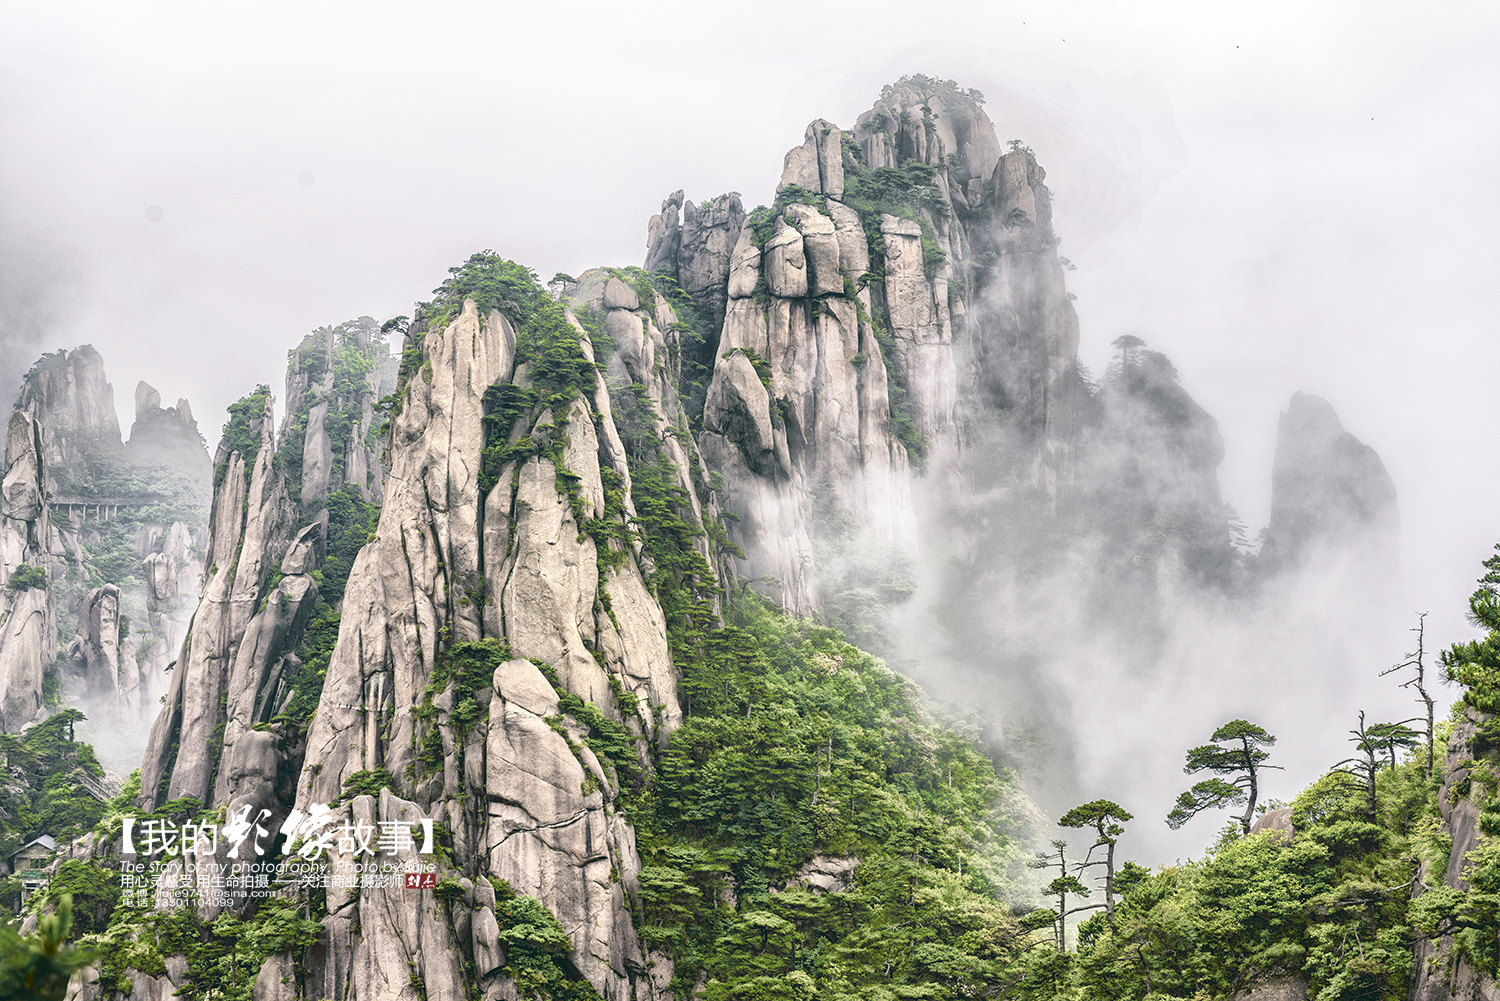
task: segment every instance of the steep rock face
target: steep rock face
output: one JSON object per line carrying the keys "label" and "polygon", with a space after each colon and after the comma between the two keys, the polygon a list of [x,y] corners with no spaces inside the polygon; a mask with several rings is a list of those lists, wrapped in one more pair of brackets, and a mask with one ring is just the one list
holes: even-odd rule
{"label": "steep rock face", "polygon": [[663,202],[662,212],[649,220],[645,270],[666,274],[675,280],[688,295],[707,326],[704,343],[695,350],[689,349],[699,363],[710,369],[727,309],[729,279],[733,255],[747,216],[737,193],[728,193],[708,200],[699,205],[690,200],[684,202],[682,191],[676,191]]}
{"label": "steep rock face", "polygon": [[[453,834],[453,859],[475,900],[449,927],[451,947],[411,952],[414,936],[444,940],[440,927],[423,933],[393,922],[374,895],[329,896],[326,924],[332,943],[355,942],[351,959],[332,947],[317,989],[330,996],[382,996],[391,957],[410,957],[426,984],[461,982],[464,958],[472,959],[481,990],[505,992],[479,891],[485,872],[537,897],[557,916],[572,941],[569,962],[607,998],[628,998],[642,963],[628,904],[639,867],[632,830],[613,810],[618,788],[573,727],[565,738],[547,722],[560,717],[560,695],[574,695],[625,722],[642,739],[664,739],[680,718],[664,617],[644,582],[642,551],[584,530],[591,524],[622,524],[633,507],[629,462],[603,374],[566,404],[516,363],[516,335],[507,317],[467,302],[447,326],[420,332],[423,366],[402,391],[390,434],[391,466],[377,532],[356,559],[318,714],[312,724],[296,807],[333,801],[351,775],[381,769],[400,779],[413,809],[442,821]],[[618,279],[596,272],[581,280],[582,308],[606,325],[618,347],[609,368],[628,375],[646,395],[632,397],[633,417],[657,426],[676,414],[661,330],[674,322],[665,301],[648,302]],[[511,654],[465,702],[445,667],[474,649],[505,649]],[[685,445],[666,435],[666,460],[683,483],[691,477]],[[509,445],[492,481],[482,458],[495,443]],[[465,729],[456,722],[464,704],[485,715],[487,725]],[[486,414],[486,401],[498,401],[506,420]],[[593,358],[591,343],[575,325],[583,355]],[[532,662],[548,664],[548,678]]]}
{"label": "steep rock face", "polygon": [[369,317],[321,328],[308,335],[290,355],[286,378],[286,414],[280,434],[291,468],[294,498],[306,507],[351,483],[366,501],[380,502],[383,477],[379,449],[372,432],[375,425],[374,404],[382,392],[381,383],[389,368],[389,353],[383,343],[381,327]]}
{"label": "steep rock face", "polygon": [[211,462],[188,400],[179,398],[174,407],[162,408],[159,391],[142,381],[136,388],[135,418],[125,450],[127,459],[135,464],[165,466],[179,471],[193,482],[208,487],[212,474]]}
{"label": "steep rock face", "polygon": [[[208,579],[173,676],[165,707],[154,723],[142,770],[143,797],[148,803],[188,796],[210,806],[221,752],[230,748],[225,706],[231,695],[230,678],[248,626],[268,609],[260,608],[273,567],[289,543],[293,530],[293,513],[282,478],[273,471],[274,442],[269,394],[260,398],[261,410],[249,417],[247,431],[254,448],[234,449],[227,440],[220,444],[215,462],[219,484],[215,492],[208,543]],[[267,606],[279,609],[282,603],[267,598]],[[276,587],[289,589],[288,575]],[[157,798],[158,787],[165,781],[165,793]]]}
{"label": "steep rock face", "polygon": [[[824,120],[809,124],[802,145],[787,153],[774,207],[751,216],[740,231],[723,278],[726,305],[702,413],[701,449],[710,468],[724,478],[724,508],[738,518],[730,533],[747,557],[739,572],[798,614],[822,608],[821,564],[834,576],[850,574],[828,550],[879,549],[898,562],[915,553],[917,516],[912,501],[912,467],[930,455],[959,466],[979,424],[1000,426],[1016,456],[1004,475],[1038,489],[1052,508],[1071,487],[1075,422],[1077,324],[1057,258],[1045,175],[1028,150],[1002,151],[977,96],[942,82],[914,76],[892,86],[848,134]],[[671,242],[678,192],[652,222],[648,267],[680,271],[686,228]]]}
{"label": "steep rock face", "polygon": [[39,422],[48,469],[48,490],[55,494],[73,495],[94,485],[89,452],[117,453],[123,449],[118,418],[114,408],[113,390],[105,375],[102,357],[91,345],[82,345],[71,352],[63,350],[43,355],[26,375],[16,408],[27,411]]}
{"label": "steep rock face", "polygon": [[[1479,726],[1490,721],[1473,709],[1465,709],[1465,717],[1455,725],[1449,737],[1446,756],[1441,764],[1441,785],[1437,800],[1442,819],[1442,832],[1453,840],[1444,872],[1428,872],[1425,865],[1418,875],[1423,885],[1468,890],[1471,886],[1466,878],[1467,856],[1481,841],[1480,820],[1486,800],[1492,795],[1480,779],[1496,763],[1494,750],[1482,751],[1475,746]],[[1500,986],[1455,949],[1451,934],[1436,941],[1419,940],[1415,949],[1411,993],[1412,1001],[1453,1001],[1475,999],[1490,1001],[1500,997]]]}
{"label": "steep rock face", "polygon": [[139,652],[139,670],[142,681],[141,706],[148,707],[165,692],[169,681],[168,666],[177,659],[202,588],[205,566],[195,554],[195,540],[183,521],[175,521],[168,526],[150,525],[137,537],[137,547],[143,558],[143,569],[146,582],[147,638]]}
{"label": "steep rock face", "polygon": [[1271,518],[1261,558],[1271,570],[1302,564],[1318,547],[1342,548],[1384,562],[1394,562],[1399,521],[1394,484],[1375,451],[1346,431],[1328,401],[1298,392],[1294,395],[1287,411],[1280,417],[1273,473]]}
{"label": "steep rock face", "polygon": [[142,681],[135,657],[135,643],[130,631],[130,618],[121,611],[121,590],[111,583],[89,592],[83,601],[78,618],[77,634],[67,647],[65,654],[75,675],[84,681],[86,701],[94,705],[117,705],[124,702],[138,703]]}
{"label": "steep rock face", "polygon": [[4,588],[0,592],[0,732],[14,733],[42,713],[43,672],[53,658],[56,644],[56,610],[50,584],[50,519],[46,496],[47,468],[42,429],[29,413],[20,409],[11,414],[6,435],[4,480],[0,488],[0,571],[4,577]]}

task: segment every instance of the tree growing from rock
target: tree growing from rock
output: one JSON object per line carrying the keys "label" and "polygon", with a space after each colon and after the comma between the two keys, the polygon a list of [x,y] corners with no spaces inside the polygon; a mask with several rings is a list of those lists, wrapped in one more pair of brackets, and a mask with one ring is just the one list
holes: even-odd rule
{"label": "tree growing from rock", "polygon": [[1185,773],[1212,772],[1215,777],[1198,782],[1189,790],[1182,793],[1167,819],[1168,826],[1176,831],[1201,811],[1246,803],[1245,812],[1238,818],[1244,832],[1248,834],[1259,795],[1260,771],[1279,767],[1264,764],[1270,754],[1265,748],[1275,744],[1276,738],[1260,726],[1238,718],[1222,725],[1211,736],[1210,743],[1190,749],[1186,756]]}
{"label": "tree growing from rock", "polygon": [[[1057,822],[1062,826],[1078,829],[1093,827],[1097,833],[1097,839],[1079,869],[1101,865],[1105,867],[1104,889],[1106,915],[1112,931],[1115,925],[1114,908],[1114,882],[1115,876],[1114,853],[1119,836],[1124,833],[1123,823],[1132,820],[1134,816],[1112,801],[1100,799],[1084,804],[1069,811]],[[1099,847],[1105,850],[1104,859],[1091,860],[1092,852]]]}

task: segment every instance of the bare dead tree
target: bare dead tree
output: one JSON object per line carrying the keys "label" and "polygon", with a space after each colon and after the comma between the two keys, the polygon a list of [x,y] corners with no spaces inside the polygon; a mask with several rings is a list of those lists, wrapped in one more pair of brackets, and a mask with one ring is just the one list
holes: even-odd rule
{"label": "bare dead tree", "polygon": [[1424,774],[1430,781],[1434,768],[1434,699],[1425,687],[1425,618],[1428,612],[1419,613],[1419,625],[1411,630],[1418,633],[1418,641],[1416,651],[1406,653],[1403,661],[1381,672],[1382,677],[1410,667],[1415,671],[1415,676],[1402,683],[1400,687],[1414,689],[1425,706],[1426,714],[1426,762]]}

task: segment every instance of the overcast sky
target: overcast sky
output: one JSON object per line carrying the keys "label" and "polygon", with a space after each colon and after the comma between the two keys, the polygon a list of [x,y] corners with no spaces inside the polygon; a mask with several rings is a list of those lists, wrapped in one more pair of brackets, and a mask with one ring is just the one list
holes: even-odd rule
{"label": "overcast sky", "polygon": [[168,402],[187,396],[212,447],[229,402],[265,381],[280,395],[285,352],[313,327],[361,315],[404,315],[471,251],[491,247],[542,274],[642,262],[646,220],[676,187],[696,199],[738,189],[749,205],[769,201],[785,153],[815,116],[847,125],[899,74],[920,71],[984,90],[1001,138],[1027,140],[1046,169],[1083,328],[1082,356],[1099,373],[1114,337],[1130,331],[1173,358],[1189,391],[1218,419],[1227,444],[1223,489],[1255,532],[1266,521],[1276,417],[1296,389],[1327,397],[1350,431],[1381,454],[1400,492],[1408,602],[1445,641],[1466,634],[1462,603],[1500,527],[1494,435],[1500,408],[1497,166],[1500,159],[1500,5],[1391,3],[1093,4],[866,1],[833,5],[775,2],[752,5],[658,4],[0,4],[0,358],[7,388],[41,351],[91,342],[103,353],[127,429],[136,380],[149,380]]}

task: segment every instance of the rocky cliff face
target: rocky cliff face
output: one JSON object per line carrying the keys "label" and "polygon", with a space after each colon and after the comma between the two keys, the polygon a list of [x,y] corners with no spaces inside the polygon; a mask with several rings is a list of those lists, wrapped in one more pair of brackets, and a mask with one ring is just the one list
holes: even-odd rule
{"label": "rocky cliff face", "polygon": [[1328,401],[1298,392],[1294,395],[1287,411],[1280,418],[1273,475],[1271,519],[1261,557],[1270,569],[1298,566],[1319,550],[1341,550],[1393,564],[1399,523],[1394,484],[1374,450],[1346,431]]}
{"label": "rocky cliff face", "polygon": [[94,488],[96,457],[117,455],[123,447],[111,386],[105,374],[102,357],[91,345],[82,345],[71,352],[62,349],[42,356],[25,376],[16,408],[29,412],[41,426],[44,452],[48,468],[48,492],[57,495],[75,496]]}
{"label": "rocky cliff face", "polygon": [[[633,503],[629,465],[603,378],[597,373],[568,400],[517,361],[515,328],[500,311],[480,312],[470,299],[451,323],[424,333],[422,374],[407,382],[391,429],[391,465],[376,537],[356,561],[318,716],[313,720],[297,808],[336,798],[352,775],[381,769],[403,779],[404,799],[382,796],[379,811],[414,810],[440,818],[453,833],[453,856],[466,881],[487,873],[537,893],[570,933],[576,967],[606,998],[625,998],[643,965],[626,901],[638,868],[631,829],[612,811],[616,783],[586,748],[577,749],[544,721],[559,716],[559,695],[573,695],[630,724],[643,740],[664,739],[680,716],[663,615],[646,588],[640,554],[587,529],[591,523],[619,524]],[[465,957],[494,954],[494,942],[457,935],[455,926],[410,929],[370,898],[330,900],[327,928],[333,941],[356,941],[350,968],[325,968],[318,991],[372,997],[388,968],[402,970],[417,938],[434,942],[416,962],[426,984],[462,983]],[[647,322],[671,315],[664,302],[646,310],[629,290],[607,281],[601,295],[622,356],[648,357],[661,336]],[[458,684],[443,679],[458,643],[494,643],[482,676]],[[489,480],[480,461],[490,443],[513,443]],[[483,899],[477,897],[464,921],[478,928],[485,921]],[[511,403],[487,416],[484,401],[498,397]],[[460,712],[479,713],[481,725],[462,725]],[[349,808],[375,811],[376,804],[361,796]],[[591,359],[593,348],[579,330],[579,349]],[[532,662],[548,664],[548,678]]]}
{"label": "rocky cliff face", "polygon": [[83,706],[96,724],[132,733],[143,712],[153,713],[200,589],[202,565],[195,554],[205,540],[199,531],[211,493],[212,469],[187,400],[163,409],[159,392],[142,381],[135,391],[136,416],[130,441],[122,445],[110,386],[100,354],[88,344],[73,350],[44,355],[27,374],[16,406],[39,428],[48,506],[56,508],[41,537],[50,571],[51,596],[67,650],[50,638],[42,657],[47,665],[59,665],[54,680],[60,700]]}
{"label": "rocky cliff face", "polygon": [[135,418],[125,450],[127,459],[132,465],[171,469],[193,482],[206,484],[212,474],[206,447],[188,401],[179,397],[174,407],[162,408],[160,393],[142,380],[135,390]]}
{"label": "rocky cliff face", "polygon": [[[1425,888],[1414,893],[1415,897],[1438,887],[1469,891],[1469,855],[1485,836],[1481,830],[1481,818],[1492,792],[1486,788],[1485,778],[1493,779],[1494,748],[1477,740],[1481,728],[1490,729],[1494,722],[1471,708],[1466,710],[1465,717],[1453,727],[1441,767],[1441,785],[1437,800],[1442,817],[1442,833],[1452,839],[1445,870],[1432,872],[1425,863],[1417,875]],[[1450,1001],[1500,998],[1500,987],[1455,946],[1453,935],[1446,935],[1435,941],[1423,939],[1416,943],[1410,996],[1413,1001]]]}
{"label": "rocky cliff face", "polygon": [[[1064,285],[1043,171],[1024,146],[1003,152],[978,95],[918,76],[889,88],[849,132],[819,119],[787,155],[775,204],[746,215],[736,195],[695,204],[674,192],[650,225],[647,265],[670,283],[628,268],[588,271],[553,299],[520,267],[486,252],[455,269],[406,330],[397,373],[371,319],[316,330],[289,354],[285,418],[276,432],[268,387],[236,403],[216,454],[204,584],[142,766],[141,807],[186,797],[233,815],[259,809],[267,832],[329,806],[332,825],[435,821],[444,901],[394,909],[384,889],[331,886],[300,891],[324,931],[317,947],[272,959],[257,980],[256,998],[381,997],[519,996],[506,974],[497,891],[531,894],[561,923],[560,964],[609,1000],[644,997],[671,979],[637,935],[640,858],[622,807],[630,771],[648,772],[682,718],[676,685],[697,633],[717,620],[717,584],[732,577],[770,593],[795,614],[884,607],[913,592],[909,565],[924,517],[943,519],[954,615],[976,621],[963,657],[981,680],[1010,638],[990,599],[1015,581],[1015,512],[1056,525],[1096,500],[1101,482],[1128,481],[1106,506],[1128,536],[1168,525],[1182,547],[1228,547],[1215,472],[1223,447],[1214,422],[1177,383],[1164,358],[1136,354],[1096,396],[1076,368],[1077,320]],[[185,525],[155,535],[146,565],[155,610],[183,596],[192,561]],[[110,661],[107,590],[76,644],[79,664]],[[144,386],[137,407],[153,426],[186,422]],[[246,915],[254,904],[242,894],[198,916]],[[354,873],[355,848],[329,846],[333,873]],[[603,724],[624,735],[610,757],[589,742]],[[180,861],[158,888],[158,906],[188,878]],[[390,388],[392,409],[382,430],[375,401]],[[1023,558],[1051,566],[1062,546]]]}
{"label": "rocky cliff face", "polygon": [[[284,480],[273,468],[275,445],[270,393],[258,393],[244,401],[236,436],[221,443],[215,458],[217,484],[208,540],[208,578],[174,672],[164,711],[155,720],[142,769],[142,789],[149,802],[161,790],[161,800],[190,797],[207,806],[217,804],[212,795],[224,750],[232,750],[228,705],[231,698],[264,697],[266,684],[264,657],[242,669],[237,655],[249,627],[281,613],[284,597],[295,591],[296,572],[280,579],[276,599],[267,594],[273,570],[296,530]],[[235,722],[247,731],[260,717],[243,711]],[[231,675],[242,685],[232,690]]]}
{"label": "rocky cliff face", "polygon": [[916,551],[918,518],[912,500],[913,465],[962,463],[976,417],[1001,426],[1019,455],[1006,474],[1039,489],[1052,505],[1071,477],[1077,326],[1055,251],[1044,173],[1026,149],[1004,154],[977,95],[919,76],[890,87],[849,133],[822,119],[809,124],[803,144],[787,153],[775,204],[739,223],[739,202],[728,195],[689,212],[680,228],[675,220],[682,193],[672,195],[650,225],[647,267],[676,275],[714,322],[708,335],[713,347],[699,442],[710,469],[724,478],[724,507],[736,517],[731,537],[745,552],[742,576],[778,595],[786,609],[803,614],[823,607],[820,564],[835,576],[849,577],[848,567],[831,556],[855,544],[899,560]]}
{"label": "rocky cliff face", "polygon": [[[474,985],[496,997],[511,996],[490,882],[502,879],[545,902],[570,937],[567,966],[608,998],[627,998],[646,969],[630,903],[640,865],[631,828],[616,811],[620,774],[586,744],[592,711],[618,722],[636,743],[640,768],[680,721],[668,619],[694,613],[664,610],[655,583],[688,564],[711,595],[717,551],[700,527],[717,515],[678,394],[683,328],[665,298],[603,271],[583,275],[567,312],[537,289],[516,324],[502,310],[456,297],[413,324],[388,436],[389,474],[373,493],[385,502],[330,612],[338,633],[315,689],[298,656],[322,597],[313,570],[331,582],[336,501],[361,483],[331,476],[324,497],[306,494],[313,434],[294,418],[314,412],[304,344],[291,355],[289,417],[277,438],[265,388],[236,404],[214,463],[217,484],[208,547],[208,579],[152,735],[142,773],[143,807],[186,796],[230,811],[268,809],[263,825],[274,832],[287,817],[332,803],[337,818],[379,823],[423,817],[439,821],[462,897],[435,911],[391,912],[383,891],[327,889],[326,945],[294,975],[285,962],[269,963],[256,996],[396,996],[415,978],[446,997]],[[678,552],[628,528],[636,521],[682,528]],[[179,861],[159,886],[159,895],[186,879]],[[378,795],[355,794],[377,775],[389,787]],[[162,595],[170,594],[170,567],[162,559]],[[334,853],[334,871],[347,869],[355,859]]]}
{"label": "rocky cliff face", "polygon": [[50,519],[46,498],[47,467],[42,429],[28,413],[17,409],[10,417],[6,436],[4,480],[0,488],[0,571],[4,576],[4,586],[0,593],[0,732],[13,733],[44,714],[42,702],[44,669],[52,662],[56,641],[56,609],[51,588]]}
{"label": "rocky cliff face", "polygon": [[383,476],[374,410],[388,366],[388,354],[380,327],[368,316],[338,325],[321,328],[308,335],[290,355],[286,379],[286,417],[279,437],[286,447],[295,500],[306,506],[333,493],[346,483],[355,486],[365,500],[380,502]]}

